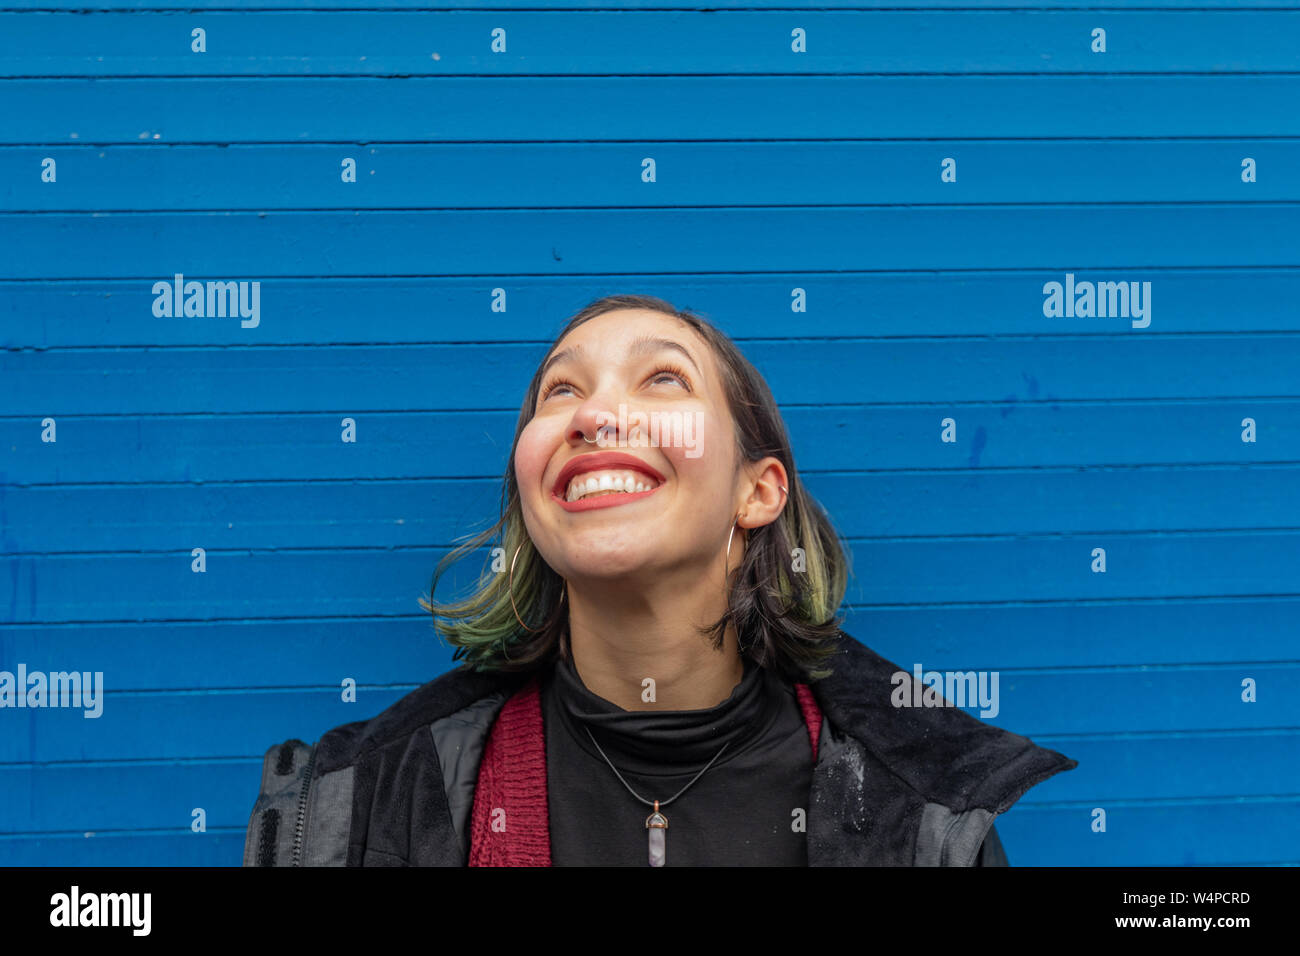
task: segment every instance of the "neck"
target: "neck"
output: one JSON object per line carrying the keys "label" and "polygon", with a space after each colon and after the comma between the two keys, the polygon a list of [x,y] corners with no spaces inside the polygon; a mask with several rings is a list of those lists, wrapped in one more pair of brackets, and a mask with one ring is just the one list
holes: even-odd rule
{"label": "neck", "polygon": [[708,636],[700,634],[696,627],[715,622],[725,610],[725,598],[717,587],[701,589],[698,576],[692,593],[676,581],[661,581],[659,587],[632,593],[603,582],[569,582],[569,650],[579,678],[591,692],[627,711],[692,710],[711,708],[727,699],[743,677],[744,671],[733,626],[728,622],[721,648],[715,651]]}

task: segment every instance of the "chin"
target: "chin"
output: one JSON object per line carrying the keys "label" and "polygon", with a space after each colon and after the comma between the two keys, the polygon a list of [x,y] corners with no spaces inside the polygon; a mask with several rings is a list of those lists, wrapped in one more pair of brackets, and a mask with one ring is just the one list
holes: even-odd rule
{"label": "chin", "polygon": [[637,574],[646,569],[647,559],[644,554],[631,554],[617,548],[604,549],[598,548],[590,548],[566,554],[568,571],[564,576],[568,578],[591,579],[615,579]]}

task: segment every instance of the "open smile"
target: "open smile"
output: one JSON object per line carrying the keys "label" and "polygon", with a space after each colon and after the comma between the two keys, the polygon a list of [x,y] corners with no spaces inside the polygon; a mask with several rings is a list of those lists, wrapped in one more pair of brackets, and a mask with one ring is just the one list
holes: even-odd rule
{"label": "open smile", "polygon": [[659,486],[638,492],[615,491],[599,492],[593,495],[572,501],[567,500],[556,494],[552,494],[552,499],[565,510],[571,512],[579,512],[596,509],[615,507],[643,499],[657,491]]}
{"label": "open smile", "polygon": [[664,482],[663,476],[655,469],[632,455],[616,452],[603,452],[577,456],[565,464],[553,485],[551,497],[560,506],[571,513],[618,506],[645,498],[654,493]]}

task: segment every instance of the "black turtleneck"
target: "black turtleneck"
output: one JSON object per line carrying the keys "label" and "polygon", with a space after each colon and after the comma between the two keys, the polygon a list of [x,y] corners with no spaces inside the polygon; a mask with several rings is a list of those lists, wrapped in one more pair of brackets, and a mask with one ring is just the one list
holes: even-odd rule
{"label": "black turtleneck", "polygon": [[[632,789],[647,800],[659,800],[670,825],[666,832],[666,866],[733,865],[807,865],[805,830],[813,761],[808,733],[793,688],[776,674],[745,659],[745,675],[726,700],[710,709],[680,711],[627,711],[589,691],[568,657],[555,663],[542,684],[552,865],[648,865],[648,836],[644,821],[653,809],[630,794],[592,742],[588,730]],[[661,804],[677,793],[727,744],[721,755],[683,794],[665,807]]]}

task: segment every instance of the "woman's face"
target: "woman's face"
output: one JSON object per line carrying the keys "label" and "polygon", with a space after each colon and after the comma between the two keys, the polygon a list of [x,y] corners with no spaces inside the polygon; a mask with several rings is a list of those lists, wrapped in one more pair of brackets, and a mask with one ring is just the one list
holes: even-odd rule
{"label": "woman's face", "polygon": [[[721,559],[731,525],[745,498],[737,465],[733,425],[711,348],[683,322],[653,310],[627,309],[605,313],[578,326],[554,347],[542,378],[535,415],[520,435],[515,452],[515,471],[527,531],[546,562],[565,579],[577,581],[650,574],[675,576],[699,572]],[[738,529],[732,552],[732,567],[741,551]],[[570,500],[591,488],[595,494]]]}

